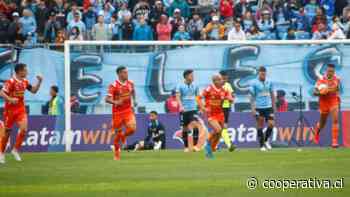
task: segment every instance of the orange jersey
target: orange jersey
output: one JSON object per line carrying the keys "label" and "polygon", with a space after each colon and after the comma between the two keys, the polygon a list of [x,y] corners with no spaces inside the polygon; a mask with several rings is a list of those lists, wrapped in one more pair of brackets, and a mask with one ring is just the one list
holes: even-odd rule
{"label": "orange jersey", "polygon": [[[324,95],[320,95],[319,98],[320,107],[322,105],[338,105],[340,101],[339,91],[336,92],[328,93]],[[335,88],[340,86],[340,79],[336,76],[335,75],[332,79],[328,79],[326,76],[323,76],[317,81],[316,86],[316,87],[320,85],[321,84],[325,84],[329,87],[327,88]]]}
{"label": "orange jersey", "polygon": [[204,96],[205,101],[205,105],[208,111],[208,116],[212,116],[223,112],[222,104],[224,100],[230,97],[230,95],[228,91],[226,91],[221,87],[222,88],[217,88],[213,85],[211,85],[205,89],[202,93],[203,98]]}
{"label": "orange jersey", "polygon": [[24,97],[25,91],[30,89],[31,87],[28,80],[26,79],[24,79],[20,80],[15,77],[12,77],[12,78],[6,81],[2,90],[10,97],[19,99],[17,100],[19,101],[15,104],[10,103],[7,101],[5,101],[5,107],[4,105],[5,111],[10,110],[12,111],[17,110],[24,110],[25,112],[25,106]]}
{"label": "orange jersey", "polygon": [[113,105],[112,111],[114,112],[112,113],[124,113],[133,112],[132,105],[132,96],[134,93],[134,84],[132,81],[128,80],[126,82],[122,83],[118,80],[117,79],[114,83],[109,86],[108,95],[109,96],[111,96],[113,100],[120,100],[123,102],[119,105]]}

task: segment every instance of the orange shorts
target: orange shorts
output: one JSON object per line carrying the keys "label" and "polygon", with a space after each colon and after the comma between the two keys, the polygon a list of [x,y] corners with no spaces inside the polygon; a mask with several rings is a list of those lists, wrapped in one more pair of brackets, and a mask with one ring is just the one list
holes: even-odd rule
{"label": "orange shorts", "polygon": [[4,113],[4,125],[6,129],[10,129],[14,126],[15,122],[17,124],[19,124],[20,122],[27,121],[27,115],[25,111],[21,110],[5,110]]}
{"label": "orange shorts", "polygon": [[327,114],[329,113],[336,108],[340,107],[339,106],[339,105],[338,101],[333,101],[335,102],[320,102],[319,105],[319,109],[321,114]]}
{"label": "orange shorts", "polygon": [[112,118],[113,118],[112,123],[113,129],[121,129],[123,125],[124,126],[126,127],[127,124],[133,121],[135,121],[135,116],[133,112],[125,112],[121,113],[113,113]]}
{"label": "orange shorts", "polygon": [[214,114],[209,114],[208,117],[208,121],[217,121],[221,124],[223,124],[225,122],[225,118],[224,113],[218,113]]}

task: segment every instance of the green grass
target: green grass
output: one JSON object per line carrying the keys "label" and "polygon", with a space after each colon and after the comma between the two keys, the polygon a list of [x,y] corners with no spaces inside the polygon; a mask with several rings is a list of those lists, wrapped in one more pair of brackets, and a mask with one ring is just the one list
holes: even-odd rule
{"label": "green grass", "polygon": [[[122,161],[112,161],[112,152],[84,152],[62,153],[23,153],[24,162],[15,162],[11,155],[7,155],[7,163],[0,166],[0,197],[38,197],[43,196],[47,197],[94,196],[112,196],[116,197],[127,196],[141,196],[152,197],[159,196],[170,197],[225,196],[229,197],[238,196],[317,196],[350,196],[350,149],[316,149],[305,149],[299,153],[294,149],[275,149],[270,152],[260,152],[256,149],[241,149],[232,153],[224,151],[216,153],[215,159],[211,160],[206,159],[203,152],[186,154],[181,151],[122,153]],[[341,189],[287,189],[284,193],[281,189],[267,190],[260,186],[255,190],[249,190],[246,186],[247,178],[255,176],[261,182],[266,178],[275,179],[328,178],[333,179],[344,178],[345,187]]]}

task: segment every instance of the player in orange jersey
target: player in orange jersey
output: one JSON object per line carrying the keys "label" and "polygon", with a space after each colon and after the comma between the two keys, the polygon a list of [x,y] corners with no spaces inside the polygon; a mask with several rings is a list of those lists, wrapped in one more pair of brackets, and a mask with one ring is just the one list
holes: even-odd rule
{"label": "player in orange jersey", "polygon": [[[121,66],[116,69],[118,78],[114,83],[109,86],[108,93],[106,97],[106,102],[113,105],[112,110],[112,127],[115,132],[114,144],[114,148],[115,152],[114,157],[115,160],[120,160],[121,145],[120,142],[125,145],[126,143],[126,138],[134,133],[136,129],[136,121],[134,113],[133,108],[136,104],[135,99],[135,94],[134,83],[128,79],[128,71],[126,67]],[[125,127],[125,132],[122,131],[123,127]]]}
{"label": "player in orange jersey", "polygon": [[4,98],[5,102],[4,111],[4,123],[5,131],[2,136],[0,144],[0,163],[5,163],[5,155],[4,155],[6,147],[10,134],[12,128],[16,123],[19,128],[15,144],[11,152],[17,161],[21,161],[22,160],[19,154],[19,151],[24,140],[28,125],[27,116],[25,107],[24,96],[25,91],[27,90],[34,94],[39,90],[42,80],[42,76],[37,76],[38,83],[32,86],[26,78],[28,72],[26,64],[18,63],[15,67],[15,73],[13,77],[5,82],[4,86],[0,92],[0,96]]}
{"label": "player in orange jersey", "polygon": [[[224,84],[221,75],[215,74],[212,78],[213,83],[209,86],[202,92],[201,97],[199,97],[197,102],[202,113],[206,114],[210,127],[214,130],[209,135],[205,148],[207,158],[213,158],[212,151],[216,151],[216,147],[221,137],[221,133],[224,127],[225,119],[224,112],[222,106],[223,101],[227,99],[232,102],[233,100],[232,95],[228,91],[224,90],[223,85]],[[205,105],[202,104],[201,98],[204,98],[205,102]]]}
{"label": "player in orange jersey", "polygon": [[315,86],[314,94],[319,97],[319,107],[321,116],[319,121],[316,126],[314,130],[315,130],[314,142],[319,145],[319,135],[320,131],[324,128],[329,114],[332,116],[332,147],[335,148],[339,147],[338,140],[338,131],[339,129],[338,118],[340,99],[339,95],[340,83],[340,79],[336,76],[335,72],[335,68],[334,64],[328,64],[327,67],[326,73],[324,76],[320,77]]}

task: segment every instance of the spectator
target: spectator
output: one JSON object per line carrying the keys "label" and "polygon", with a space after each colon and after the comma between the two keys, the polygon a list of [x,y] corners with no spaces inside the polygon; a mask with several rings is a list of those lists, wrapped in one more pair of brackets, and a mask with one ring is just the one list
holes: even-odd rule
{"label": "spectator", "polygon": [[313,22],[312,23],[312,27],[311,31],[313,32],[317,31],[318,28],[320,23],[321,23],[327,27],[328,22],[327,19],[326,15],[324,13],[324,9],[322,8],[317,8],[316,15],[314,18]]}
{"label": "spectator", "polygon": [[61,30],[58,30],[57,35],[55,41],[56,44],[64,44],[65,39],[66,41],[65,34],[65,33],[63,29],[59,29]]}
{"label": "spectator", "polygon": [[185,20],[183,16],[182,18],[181,11],[180,9],[175,9],[174,12],[173,17],[170,17],[169,21],[172,26],[172,35],[173,35],[178,31],[178,27],[183,24],[185,24]]}
{"label": "spectator", "polygon": [[44,0],[39,0],[39,3],[36,11],[35,16],[37,23],[38,29],[37,27],[37,32],[39,35],[43,35],[44,34],[45,26],[46,22],[49,17],[50,13],[49,8],[46,7],[46,4]]}
{"label": "spectator", "polygon": [[189,33],[193,40],[199,40],[201,36],[201,32],[203,29],[204,25],[202,20],[199,14],[198,13],[194,13],[191,20],[189,22],[187,26],[187,29]]}
{"label": "spectator", "polygon": [[243,30],[246,32],[255,24],[256,24],[255,20],[251,12],[249,11],[245,12],[245,13],[242,19]]}
{"label": "spectator", "polygon": [[148,0],[139,0],[139,1],[135,6],[133,9],[133,16],[138,17],[143,16],[147,21],[149,18],[150,10],[150,6],[148,2],[146,1]]}
{"label": "spectator", "polygon": [[111,23],[109,25],[109,29],[111,30],[109,30],[111,34],[111,38],[109,39],[114,40],[120,40],[121,36],[120,28],[120,24],[118,20],[117,19],[116,15],[112,15],[111,19]]}
{"label": "spectator", "polygon": [[9,37],[8,30],[10,25],[10,21],[8,20],[4,14],[0,13],[0,43],[8,43]]}
{"label": "spectator", "polygon": [[111,18],[113,14],[115,11],[115,9],[113,5],[108,1],[104,4],[103,9],[104,10],[99,11],[99,15],[103,15],[104,17],[104,23],[106,24],[110,24],[111,20]]}
{"label": "spectator", "polygon": [[165,7],[164,7],[162,2],[161,0],[157,0],[154,7],[152,7],[150,14],[150,22],[153,28],[156,28],[156,26],[159,22],[162,15],[167,15]]}
{"label": "spectator", "polygon": [[320,23],[318,24],[318,28],[313,34],[312,39],[315,40],[327,39],[329,32],[328,33],[327,28],[325,24],[324,23]]}
{"label": "spectator", "polygon": [[153,34],[152,30],[150,26],[146,24],[145,17],[141,15],[139,23],[135,28],[133,32],[133,40],[145,41],[149,40],[153,40]]}
{"label": "spectator", "polygon": [[109,24],[106,24],[104,19],[104,15],[101,14],[103,13],[100,13],[101,15],[98,16],[98,21],[94,26],[92,30],[92,34],[93,40],[109,40],[109,39],[111,36],[111,30],[108,25]]}
{"label": "spectator", "polygon": [[305,14],[304,8],[300,8],[298,13],[295,17],[295,20],[292,20],[292,22],[291,27],[292,27],[298,31],[308,31],[312,28],[309,28],[311,23],[307,18]]}
{"label": "spectator", "polygon": [[257,25],[253,25],[248,31],[246,35],[246,38],[249,40],[260,40],[264,39],[265,35],[264,33],[260,31]]}
{"label": "spectator", "polygon": [[62,115],[64,110],[63,107],[64,107],[63,100],[58,94],[59,92],[59,88],[56,86],[51,86],[50,90],[50,94],[51,98],[49,102],[48,103],[49,110],[48,111],[48,115],[53,115],[57,116],[58,115]]}
{"label": "spectator", "polygon": [[219,17],[217,16],[213,16],[212,21],[206,25],[206,26],[203,30],[204,38],[206,38],[210,40],[222,40],[224,36],[225,32],[225,27],[219,21]]}
{"label": "spectator", "polygon": [[70,32],[69,33],[69,40],[83,41],[81,40],[83,40],[83,36],[82,36],[80,31],[78,27],[77,26],[73,26],[75,27],[72,27]]}
{"label": "spectator", "polygon": [[82,14],[79,10],[76,2],[72,2],[71,9],[72,10],[68,13],[66,23],[67,21],[67,24],[71,23],[71,21],[75,20],[76,15],[78,14],[80,19],[82,19]]}
{"label": "spectator", "polygon": [[229,38],[228,37],[229,32],[234,28],[234,24],[235,22],[232,17],[228,17],[224,19],[224,24],[223,24],[225,28],[224,40],[225,39]]}
{"label": "spectator", "polygon": [[304,8],[305,14],[308,24],[308,25],[312,25],[311,24],[313,20],[316,15],[316,13],[318,6],[316,0],[310,0],[309,3],[306,4]]}
{"label": "spectator", "polygon": [[21,34],[24,39],[27,39],[27,35],[28,37],[30,34],[30,39],[31,37],[34,41],[35,43],[36,38],[35,31],[36,33],[37,25],[35,19],[33,16],[31,11],[27,9],[24,9],[23,11],[23,15],[19,20],[19,21],[21,28]]}
{"label": "spectator", "polygon": [[234,7],[234,13],[236,18],[241,18],[247,11],[251,12],[251,7],[248,5],[247,0],[239,0],[239,1]]}
{"label": "spectator", "polygon": [[284,40],[295,40],[296,39],[295,30],[292,28],[288,28],[288,30],[286,34],[285,35]]}
{"label": "spectator", "polygon": [[119,11],[118,12],[118,22],[121,24],[123,21],[125,17],[130,17],[128,18],[132,17],[132,12],[131,14],[130,9],[129,11],[127,6],[129,5],[127,3],[123,2],[121,6]]}
{"label": "spectator", "polygon": [[131,20],[131,16],[127,17],[124,17],[123,22],[121,25],[120,29],[121,35],[120,35],[123,41],[124,40],[132,40],[133,38],[134,25],[133,24]]}
{"label": "spectator", "polygon": [[51,12],[51,13],[48,20],[45,25],[44,32],[44,41],[51,43],[56,41],[54,40],[56,39],[58,30],[62,29],[61,28],[60,24],[56,19],[56,14],[55,12]]}
{"label": "spectator", "polygon": [[262,10],[261,16],[262,14],[261,18],[258,22],[259,29],[263,32],[268,36],[273,32],[274,26],[274,22],[269,11],[268,10],[264,10],[263,12]]}
{"label": "spectator", "polygon": [[336,24],[333,24],[332,31],[331,33],[330,31],[330,34],[328,38],[329,40],[340,39],[346,39],[346,37],[344,33],[341,28],[338,28],[340,27]]}
{"label": "spectator", "polygon": [[270,6],[266,0],[262,0],[263,4],[262,2],[262,7],[256,11],[256,16],[255,16],[257,21],[261,20],[263,17],[263,15],[267,15],[268,14],[270,16],[272,16],[273,12],[272,8]]}
{"label": "spectator", "polygon": [[280,112],[287,112],[288,110],[288,103],[285,97],[285,93],[286,94],[284,90],[277,90],[277,99],[276,103],[277,111]]}
{"label": "spectator", "polygon": [[19,40],[20,22],[19,24],[19,13],[17,12],[13,12],[12,17],[12,21],[9,25],[8,31],[8,35],[9,43],[15,44],[16,40]]}
{"label": "spectator", "polygon": [[172,25],[169,23],[168,18],[167,16],[163,14],[160,19],[160,21],[157,25],[156,27],[157,37],[158,40],[162,40],[164,41],[171,40]]}
{"label": "spectator", "polygon": [[174,89],[171,93],[170,97],[165,101],[165,112],[168,113],[179,113],[180,111],[180,105],[177,99],[176,98],[176,92]]}
{"label": "spectator", "polygon": [[168,12],[170,16],[174,16],[172,15],[174,14],[176,9],[179,9],[181,13],[184,18],[188,18],[189,17],[191,13],[190,12],[190,8],[187,2],[185,1],[187,0],[174,0],[171,4],[171,6],[169,8],[169,12]]}
{"label": "spectator", "polygon": [[192,39],[191,38],[189,33],[187,32],[186,31],[185,27],[184,25],[180,25],[179,28],[179,29],[174,35],[173,40],[183,41],[188,40]]}
{"label": "spectator", "polygon": [[243,31],[239,22],[237,21],[236,20],[234,24],[234,28],[232,28],[232,29],[228,34],[228,39],[229,41],[240,40],[246,40],[246,36],[244,31]]}
{"label": "spectator", "polygon": [[68,9],[63,2],[63,0],[55,0],[55,4],[53,8],[52,7],[52,11],[56,13],[56,18],[58,22],[59,22],[61,27],[64,27],[66,24],[66,19],[65,21],[67,12]]}
{"label": "spectator", "polygon": [[332,19],[330,18],[334,15],[335,7],[335,0],[320,0],[320,7],[322,7],[325,11],[325,13],[328,19]]}
{"label": "spectator", "polygon": [[220,0],[220,14],[224,19],[228,17],[233,17],[233,1],[231,0]]}
{"label": "spectator", "polygon": [[91,4],[87,9],[85,13],[83,15],[83,19],[86,29],[86,36],[87,40],[92,40],[92,30],[95,24],[96,24],[96,20],[97,16]]}
{"label": "spectator", "polygon": [[84,23],[81,21],[80,14],[76,12],[74,16],[74,19],[71,21],[70,22],[67,27],[67,31],[70,32],[73,27],[77,27],[79,30],[81,36],[84,37],[86,31],[86,27]]}

